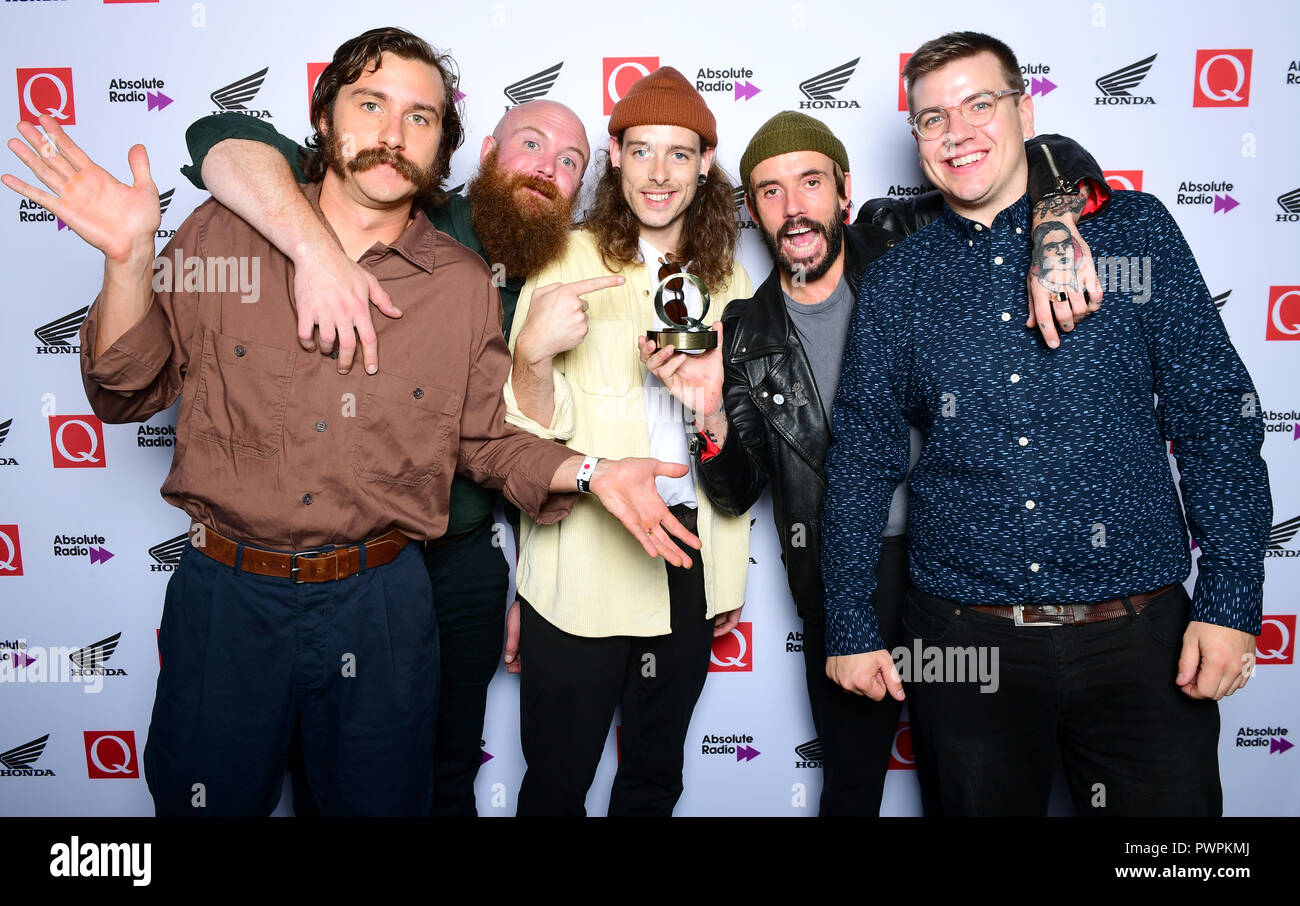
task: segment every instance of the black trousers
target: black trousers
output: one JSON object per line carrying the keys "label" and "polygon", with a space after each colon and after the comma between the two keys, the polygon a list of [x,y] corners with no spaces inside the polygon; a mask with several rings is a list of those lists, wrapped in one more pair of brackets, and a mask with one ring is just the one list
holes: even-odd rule
{"label": "black trousers", "polygon": [[[434,775],[432,812],[434,816],[476,816],[474,784],[482,759],[481,745],[488,686],[497,669],[502,653],[509,576],[506,560],[494,534],[494,523],[490,520],[475,530],[424,548],[423,557],[433,591],[433,601],[441,653],[439,698],[433,754]],[[290,760],[295,813],[301,817],[320,814],[300,771],[301,747],[295,746]]]}
{"label": "black trousers", "polygon": [[[803,647],[807,688],[815,727],[822,744],[823,783],[819,814],[823,817],[878,816],[893,742],[903,704],[888,696],[880,702],[848,692],[826,676],[825,625],[818,621],[804,620]],[[901,616],[904,597],[909,587],[906,536],[885,538],[876,572],[878,584],[871,600],[888,650],[902,643]]]}
{"label": "black trousers", "polygon": [[[523,605],[520,644],[522,666],[520,693],[521,742],[527,766],[519,794],[518,815],[585,815],[585,799],[601,757],[615,709],[621,704],[620,758],[608,809],[609,816],[669,816],[681,794],[685,739],[691,716],[707,676],[714,621],[706,618],[703,569],[699,553],[691,550],[693,565],[689,571],[667,565],[671,614],[669,636],[585,638],[569,634],[554,627],[527,604]],[[695,511],[673,507],[674,514],[693,532]]]}
{"label": "black trousers", "polygon": [[926,815],[1044,815],[1048,806],[1055,753],[1059,748],[1076,812],[1089,816],[1205,816],[1222,814],[1222,799],[1217,760],[1219,717],[1216,701],[1188,699],[1174,683],[1190,602],[1181,584],[1152,601],[1141,613],[1077,627],[1018,627],[1010,620],[980,613],[914,589],[907,597],[902,618],[907,640],[947,649],[971,646],[997,652],[996,691],[984,692],[977,682],[914,682],[907,684],[914,749]]}

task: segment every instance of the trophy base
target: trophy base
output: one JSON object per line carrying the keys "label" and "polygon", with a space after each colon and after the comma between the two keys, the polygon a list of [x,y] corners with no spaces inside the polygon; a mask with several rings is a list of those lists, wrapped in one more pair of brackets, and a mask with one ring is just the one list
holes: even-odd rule
{"label": "trophy base", "polygon": [[646,333],[647,339],[655,343],[659,349],[670,345],[676,350],[699,352],[715,348],[717,344],[717,333],[712,330],[699,331],[675,330],[651,330]]}

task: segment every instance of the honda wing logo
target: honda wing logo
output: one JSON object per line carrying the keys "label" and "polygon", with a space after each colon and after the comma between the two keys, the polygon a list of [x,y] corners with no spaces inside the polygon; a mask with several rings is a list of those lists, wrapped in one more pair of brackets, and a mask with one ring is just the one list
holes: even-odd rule
{"label": "honda wing logo", "polygon": [[69,659],[79,667],[86,670],[101,669],[114,653],[119,643],[121,632],[77,650],[69,654]]}
{"label": "honda wing logo", "polygon": [[1212,300],[1217,310],[1221,310],[1223,308],[1231,294],[1232,290],[1230,289],[1221,294],[1213,297]]}
{"label": "honda wing logo", "polygon": [[1293,214],[1300,213],[1300,187],[1278,197],[1277,202],[1282,209],[1287,212]]}
{"label": "honda wing logo", "polygon": [[160,206],[160,214],[166,215],[165,214],[172,200],[175,191],[174,187],[160,194],[159,198]]}
{"label": "honda wing logo", "polygon": [[1283,546],[1291,541],[1300,529],[1300,517],[1296,517],[1280,523],[1272,527],[1270,534],[1268,548],[1270,550],[1281,550]]}
{"label": "honda wing logo", "polygon": [[504,93],[513,105],[519,105],[545,96],[555,83],[564,62],[560,62],[547,69],[529,76],[505,87]]}
{"label": "honda wing logo", "polygon": [[37,328],[34,332],[35,336],[44,346],[60,346],[67,347],[71,345],[68,341],[77,334],[89,311],[88,305],[70,314]]}
{"label": "honda wing logo", "polygon": [[12,422],[11,418],[0,423],[0,444],[3,444],[9,432]]}
{"label": "honda wing logo", "polygon": [[858,101],[840,100],[834,96],[843,89],[854,73],[860,57],[805,80],[799,84],[799,90],[808,99],[799,103],[801,109],[839,108],[860,107]]}
{"label": "honda wing logo", "polygon": [[155,562],[149,569],[154,572],[169,572],[174,570],[189,539],[189,535],[185,532],[149,548],[148,554]]}
{"label": "honda wing logo", "polygon": [[242,113],[260,118],[270,117],[269,111],[250,109],[245,105],[256,96],[261,87],[269,69],[266,67],[261,70],[234,82],[211,93],[210,98],[221,111]]}
{"label": "honda wing logo", "polygon": [[1138,88],[1150,71],[1157,55],[1153,54],[1149,57],[1105,75],[1096,80],[1096,85],[1105,97],[1095,99],[1097,104],[1152,104],[1155,100],[1149,96],[1132,95],[1132,90]]}
{"label": "honda wing logo", "polygon": [[0,762],[9,770],[18,770],[29,768],[42,754],[49,738],[49,733],[42,737],[0,753]]}

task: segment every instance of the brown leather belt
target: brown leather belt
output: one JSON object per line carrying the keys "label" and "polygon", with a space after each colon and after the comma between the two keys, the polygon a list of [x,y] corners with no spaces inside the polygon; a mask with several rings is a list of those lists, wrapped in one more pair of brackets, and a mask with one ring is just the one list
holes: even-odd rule
{"label": "brown leather belt", "polygon": [[[245,545],[239,567],[244,571],[265,576],[289,579],[296,583],[313,583],[333,581],[355,575],[361,571],[361,545],[290,553],[275,552]],[[391,562],[406,545],[410,538],[396,529],[364,543],[366,569],[374,568]],[[202,546],[194,545],[196,550],[227,566],[235,566],[238,543],[203,525]],[[191,532],[191,543],[199,535]]]}
{"label": "brown leather belt", "polygon": [[1081,625],[1110,620],[1127,615],[1126,600],[1131,606],[1134,614],[1139,613],[1154,599],[1176,587],[1171,584],[1150,592],[1136,594],[1123,598],[1090,604],[1036,605],[973,605],[966,609],[1012,620],[1019,626],[1040,625]]}

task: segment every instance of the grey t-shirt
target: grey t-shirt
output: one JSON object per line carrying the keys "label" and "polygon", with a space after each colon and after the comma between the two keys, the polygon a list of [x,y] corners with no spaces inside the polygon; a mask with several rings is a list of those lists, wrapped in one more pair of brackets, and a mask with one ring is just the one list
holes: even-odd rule
{"label": "grey t-shirt", "polygon": [[[831,411],[840,376],[843,353],[854,305],[854,295],[847,280],[841,279],[829,297],[821,302],[808,304],[800,303],[783,292],[786,307],[809,362],[827,419],[831,420]],[[885,537],[906,534],[907,484],[905,480],[896,488],[891,502]],[[910,428],[911,446],[910,465],[914,466],[919,456],[921,444],[920,433],[914,428]]]}

